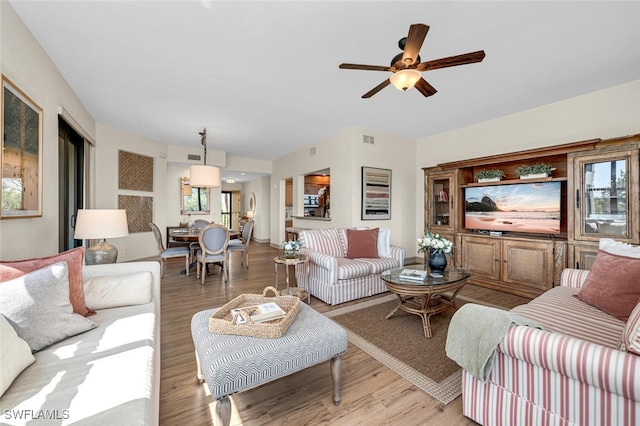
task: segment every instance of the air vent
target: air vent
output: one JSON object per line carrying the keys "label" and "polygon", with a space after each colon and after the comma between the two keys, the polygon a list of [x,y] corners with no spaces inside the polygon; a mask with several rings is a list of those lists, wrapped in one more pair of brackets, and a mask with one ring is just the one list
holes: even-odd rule
{"label": "air vent", "polygon": [[200,155],[192,154],[188,154],[188,160],[190,160],[201,161],[201,157]]}
{"label": "air vent", "polygon": [[373,136],[363,135],[363,143],[368,144],[374,144],[374,138]]}
{"label": "air vent", "polygon": [[312,155],[316,155],[316,147],[312,147],[311,149],[310,147],[309,154]]}

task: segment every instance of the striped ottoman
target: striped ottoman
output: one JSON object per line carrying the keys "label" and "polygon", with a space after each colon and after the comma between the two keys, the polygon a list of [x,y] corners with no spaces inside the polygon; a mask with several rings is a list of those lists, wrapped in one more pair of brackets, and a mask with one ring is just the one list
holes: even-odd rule
{"label": "striped ottoman", "polygon": [[333,382],[333,401],[336,406],[340,401],[341,365],[340,355],[347,351],[347,335],[345,330],[337,324],[305,304],[301,304],[299,313],[287,331],[281,338],[272,339],[210,333],[208,328],[209,318],[215,309],[198,312],[193,316],[191,326],[198,364],[198,379],[206,382],[212,395],[217,401],[215,411],[215,424],[229,425],[231,410],[229,395],[256,387],[322,362],[331,360],[330,369]]}

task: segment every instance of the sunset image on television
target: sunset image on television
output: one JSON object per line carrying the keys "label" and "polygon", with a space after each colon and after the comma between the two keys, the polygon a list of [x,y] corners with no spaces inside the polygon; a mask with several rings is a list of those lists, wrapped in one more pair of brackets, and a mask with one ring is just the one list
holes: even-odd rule
{"label": "sunset image on television", "polygon": [[465,189],[465,228],[468,229],[531,233],[543,233],[556,234],[560,232],[560,211],[561,189],[560,182],[544,182],[540,183],[526,183],[477,187],[469,187]]}

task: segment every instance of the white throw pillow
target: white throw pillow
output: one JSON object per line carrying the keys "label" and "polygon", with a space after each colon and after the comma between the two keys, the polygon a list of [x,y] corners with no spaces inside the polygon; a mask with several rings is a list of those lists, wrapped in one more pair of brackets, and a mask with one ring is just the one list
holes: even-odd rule
{"label": "white throw pillow", "polygon": [[630,257],[635,258],[640,258],[640,246],[636,246],[611,239],[607,238],[604,238],[599,240],[599,249],[615,255]]}
{"label": "white throw pillow", "polygon": [[148,271],[122,275],[104,276],[91,278],[84,282],[85,303],[91,309],[95,310],[126,306],[146,304],[150,302],[152,298],[152,274]]}
{"label": "white throw pillow", "polygon": [[36,352],[59,341],[95,328],[97,324],[78,314],[74,313],[69,297],[69,279],[67,261],[62,261],[6,282],[0,283],[0,311],[7,319],[18,335],[28,343],[32,351]]}
{"label": "white throw pillow", "polygon": [[379,257],[391,257],[390,242],[390,237],[391,229],[385,229],[379,228],[378,235],[377,249]]}
{"label": "white throw pillow", "polygon": [[0,313],[0,335],[2,341],[0,347],[0,398],[21,372],[34,362],[35,359],[27,342],[20,338],[4,316]]}

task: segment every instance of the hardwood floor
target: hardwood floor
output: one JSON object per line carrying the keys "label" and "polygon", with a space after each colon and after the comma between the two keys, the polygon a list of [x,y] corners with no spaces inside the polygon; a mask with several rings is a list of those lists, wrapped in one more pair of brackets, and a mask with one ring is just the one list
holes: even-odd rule
{"label": "hardwood floor", "polygon": [[[460,397],[448,405],[441,404],[350,343],[343,357],[342,400],[340,406],[334,406],[331,399],[332,389],[328,362],[323,363],[257,388],[231,396],[233,425],[355,425],[366,424],[423,425],[427,424],[470,425],[476,424],[463,416]],[[232,254],[229,283],[222,285],[220,268],[215,268],[202,286],[194,273],[188,277],[179,273],[185,264],[179,259],[172,259],[167,262],[162,284],[160,425],[211,425],[214,403],[205,384],[198,384],[196,380],[196,364],[190,326],[191,317],[198,311],[220,306],[242,293],[261,293],[265,286],[274,286],[275,275],[273,258],[280,252],[267,244],[251,243],[250,248],[250,269],[241,268],[239,254]],[[526,302],[530,299],[469,285],[462,290],[461,295],[509,308]],[[356,303],[352,302],[331,307],[312,297],[311,304],[319,313]],[[285,287],[285,275],[281,269],[279,273],[279,290]]]}

